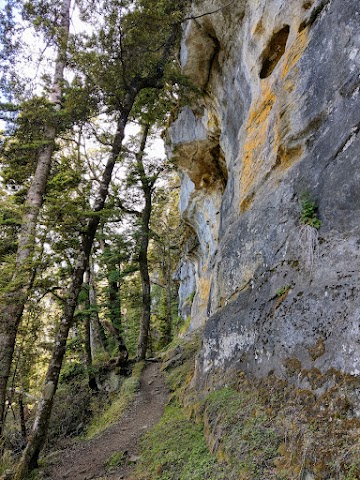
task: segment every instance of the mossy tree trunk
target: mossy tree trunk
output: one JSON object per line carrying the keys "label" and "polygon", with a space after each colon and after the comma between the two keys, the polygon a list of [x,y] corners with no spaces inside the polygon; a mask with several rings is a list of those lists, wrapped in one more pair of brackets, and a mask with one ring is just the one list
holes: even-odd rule
{"label": "mossy tree trunk", "polygon": [[97,295],[96,291],[94,270],[92,262],[90,258],[89,279],[89,286],[88,290],[89,300],[89,304],[91,312],[90,319],[90,330],[91,350],[92,360],[97,352],[106,352],[107,341],[104,328],[100,321],[98,313]]}
{"label": "mossy tree trunk", "polygon": [[91,320],[91,316],[92,316],[89,291],[90,289],[90,273],[89,267],[85,273],[84,283],[85,291],[85,299],[84,303],[85,311],[84,321],[85,333],[85,359],[87,371],[89,388],[95,391],[99,390],[97,386],[96,379],[93,370],[93,361],[92,346],[91,348],[92,343]]}

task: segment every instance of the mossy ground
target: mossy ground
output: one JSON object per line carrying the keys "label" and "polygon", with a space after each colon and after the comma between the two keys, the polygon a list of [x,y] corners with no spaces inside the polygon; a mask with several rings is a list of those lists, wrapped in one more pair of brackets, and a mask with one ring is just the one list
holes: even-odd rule
{"label": "mossy ground", "polygon": [[[313,390],[296,387],[272,375],[262,379],[251,379],[241,372],[234,376],[230,384],[212,391],[194,391],[192,384],[195,363],[194,358],[200,347],[200,337],[194,337],[190,340],[181,340],[179,344],[174,344],[164,357],[166,381],[171,392],[170,405],[161,423],[146,436],[143,445],[143,458],[139,466],[138,477],[150,480],[224,479],[229,480],[296,480],[306,478],[317,480],[360,480],[360,422],[353,407],[355,394],[360,390],[360,381],[356,378],[333,371],[322,374],[318,369],[302,370],[300,361],[288,359],[285,366],[289,376],[298,375],[307,380]],[[181,361],[177,360],[181,351]],[[177,361],[171,362],[171,356]]]}
{"label": "mossy ground", "polygon": [[167,407],[161,422],[152,429],[145,437],[142,442],[142,454],[136,475],[133,479],[162,480],[203,480],[208,479],[225,480],[229,479],[227,467],[217,462],[216,456],[210,453],[203,434],[203,427],[194,423],[187,418],[183,409],[172,405]]}
{"label": "mossy ground", "polygon": [[204,406],[205,432],[210,448],[217,453],[219,459],[224,461],[231,467],[234,478],[253,479],[273,478],[274,461],[280,441],[279,437],[273,426],[264,406],[260,404],[250,391],[244,391],[240,393],[232,388],[227,387],[213,392],[205,399]]}
{"label": "mossy ground", "polygon": [[[164,363],[165,381],[170,393],[170,400],[182,401],[183,396],[189,394],[189,383],[193,377],[195,366],[195,357],[201,346],[201,339],[200,334],[195,333],[191,337],[179,339],[172,342],[169,347],[163,358]],[[181,361],[175,363],[168,368],[166,366],[170,359],[178,354],[178,352],[181,352]]]}

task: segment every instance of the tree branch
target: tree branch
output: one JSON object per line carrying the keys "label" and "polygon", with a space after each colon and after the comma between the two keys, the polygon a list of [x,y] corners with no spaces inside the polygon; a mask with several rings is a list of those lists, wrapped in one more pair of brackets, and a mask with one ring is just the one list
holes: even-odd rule
{"label": "tree branch", "polygon": [[128,214],[138,216],[136,217],[141,217],[141,212],[129,208],[124,205],[122,200],[119,197],[116,202],[116,206],[118,206],[123,212]]}
{"label": "tree branch", "polygon": [[194,20],[207,16],[217,13],[220,11],[225,9],[234,3],[235,0],[231,0],[229,3],[213,11],[207,12],[196,16],[192,16],[184,18],[181,22],[182,23],[189,20]]}

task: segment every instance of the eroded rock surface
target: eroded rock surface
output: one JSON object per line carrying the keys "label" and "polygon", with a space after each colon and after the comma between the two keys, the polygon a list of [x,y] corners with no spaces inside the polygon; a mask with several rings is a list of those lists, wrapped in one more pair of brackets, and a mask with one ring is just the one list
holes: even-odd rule
{"label": "eroded rock surface", "polygon": [[[240,0],[236,2],[207,0],[193,4],[192,14],[197,20],[189,20],[185,26],[181,58],[184,71],[202,91],[195,106],[184,108],[169,130],[169,147],[182,172],[181,211],[191,233],[180,272],[184,315],[192,314],[191,330],[205,324],[204,345],[197,369],[197,382],[204,383],[214,381],[224,372],[239,369],[261,376],[274,372],[280,376],[291,378],[288,364],[296,358],[304,369],[317,367],[320,371],[339,370],[356,376],[360,375],[360,236],[360,4],[358,0]],[[306,195],[317,206],[321,226],[312,239],[306,235],[301,224],[301,199]]]}

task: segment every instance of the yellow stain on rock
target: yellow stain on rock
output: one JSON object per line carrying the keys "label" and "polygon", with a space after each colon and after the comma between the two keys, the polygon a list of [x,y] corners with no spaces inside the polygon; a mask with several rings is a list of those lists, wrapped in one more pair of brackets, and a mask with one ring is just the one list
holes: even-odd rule
{"label": "yellow stain on rock", "polygon": [[[308,27],[301,31],[287,48],[274,73],[275,79],[271,76],[261,81],[261,89],[259,94],[254,100],[250,109],[245,130],[245,142],[242,155],[242,169],[240,177],[240,211],[244,212],[250,208],[256,192],[256,188],[263,182],[271,169],[277,167],[287,169],[301,158],[304,148],[300,145],[288,145],[286,137],[291,133],[291,112],[296,106],[298,100],[295,92],[297,72],[297,64],[308,44]],[[298,28],[296,19],[292,28]]]}
{"label": "yellow stain on rock", "polygon": [[270,114],[276,99],[275,95],[271,87],[270,82],[266,81],[261,83],[261,90],[260,94],[251,107],[245,133],[246,139],[243,152],[243,157],[241,177],[241,211],[246,210],[251,203],[247,199],[252,187],[261,174],[262,161],[267,144],[268,134],[268,130],[270,119]]}
{"label": "yellow stain on rock", "polygon": [[300,32],[291,46],[285,52],[283,60],[283,64],[281,74],[281,78],[285,79],[287,76],[294,68],[303,54],[308,44],[309,39],[308,34],[308,28],[306,28]]}
{"label": "yellow stain on rock", "polygon": [[209,278],[200,277],[199,280],[197,288],[199,304],[200,309],[206,308],[207,306],[210,293],[211,282]]}

